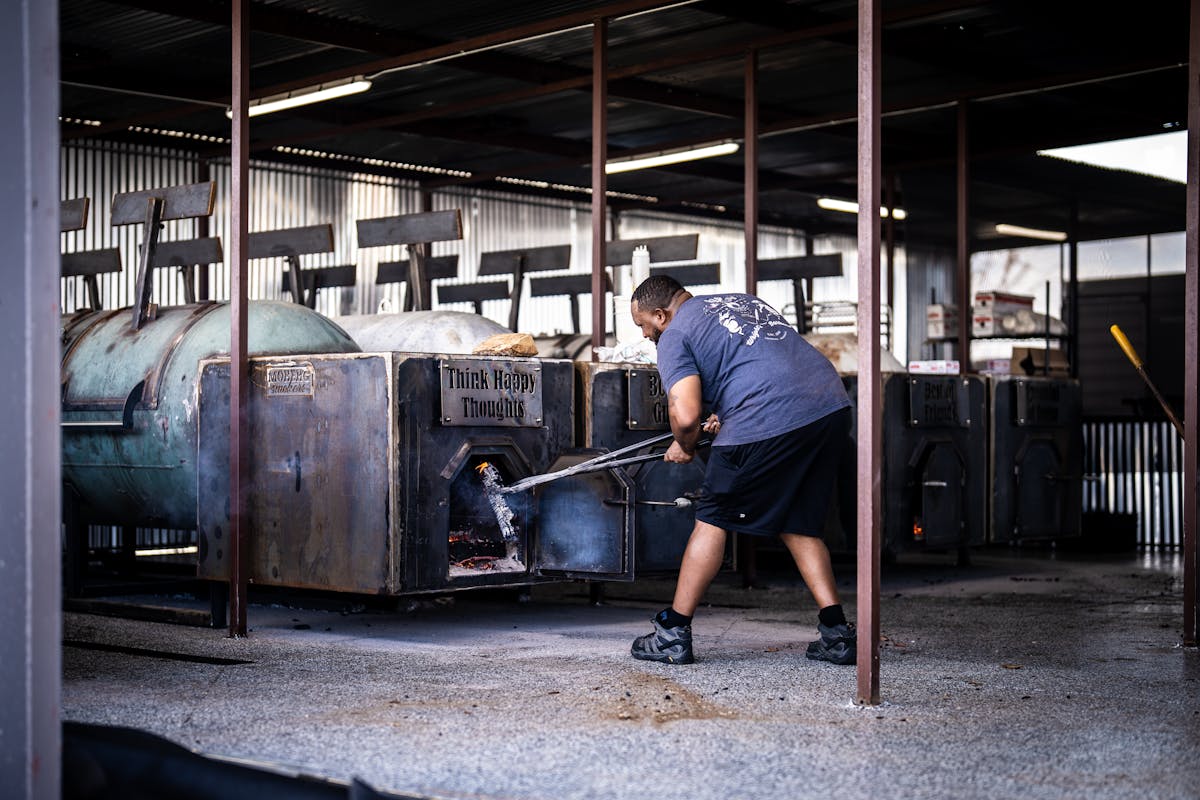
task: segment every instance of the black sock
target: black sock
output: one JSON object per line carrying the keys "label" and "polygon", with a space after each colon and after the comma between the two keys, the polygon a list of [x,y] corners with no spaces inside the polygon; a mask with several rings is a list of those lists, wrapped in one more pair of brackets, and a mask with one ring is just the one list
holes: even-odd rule
{"label": "black sock", "polygon": [[838,604],[821,608],[818,615],[820,624],[830,627],[847,624],[846,618],[842,606]]}
{"label": "black sock", "polygon": [[658,613],[655,618],[664,628],[682,627],[690,625],[692,617],[680,614],[671,607],[667,607]]}

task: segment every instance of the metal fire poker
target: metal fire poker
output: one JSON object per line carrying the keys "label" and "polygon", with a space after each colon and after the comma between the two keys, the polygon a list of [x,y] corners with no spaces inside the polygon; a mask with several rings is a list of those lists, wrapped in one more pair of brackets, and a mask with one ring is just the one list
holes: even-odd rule
{"label": "metal fire poker", "polygon": [[[607,453],[558,471],[527,477],[509,486],[503,486],[498,470],[486,461],[475,468],[482,478],[485,493],[495,513],[505,541],[516,541],[517,534],[512,524],[513,514],[503,495],[524,491],[541,484],[564,478],[662,458],[662,453],[651,453],[619,458],[628,453],[673,439],[673,433],[668,433]],[[709,444],[706,440],[698,445]]]}

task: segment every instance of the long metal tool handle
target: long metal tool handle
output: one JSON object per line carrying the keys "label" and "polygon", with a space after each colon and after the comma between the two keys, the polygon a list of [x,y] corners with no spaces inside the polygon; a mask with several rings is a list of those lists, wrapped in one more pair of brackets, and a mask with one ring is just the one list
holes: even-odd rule
{"label": "long metal tool handle", "polygon": [[1151,380],[1144,368],[1144,364],[1141,358],[1118,325],[1114,324],[1110,327],[1110,332],[1129,360],[1147,385],[1177,431],[1180,437],[1184,438],[1184,429],[1182,424],[1175,414],[1170,406]]}
{"label": "long metal tool handle", "polygon": [[606,453],[599,455],[574,466],[568,469],[574,470],[588,465],[597,464],[610,461],[628,453],[632,452],[667,441],[673,438],[674,434],[670,432]]}
{"label": "long metal tool handle", "polygon": [[[612,460],[612,456],[627,452],[632,449],[639,448],[664,441],[664,437],[656,437],[655,439],[603,455],[606,460],[600,461],[595,458],[555,472],[527,477],[511,485],[499,487],[497,491],[504,494],[513,493],[526,490],[534,486],[571,476],[649,461],[663,459],[664,452],[650,453]],[[706,440],[697,443],[697,447],[708,445],[710,441]]]}

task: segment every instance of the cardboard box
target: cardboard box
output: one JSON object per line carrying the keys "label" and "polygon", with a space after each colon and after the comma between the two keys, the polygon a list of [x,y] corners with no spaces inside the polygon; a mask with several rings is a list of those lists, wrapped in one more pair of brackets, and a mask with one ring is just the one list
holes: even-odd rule
{"label": "cardboard box", "polygon": [[1030,296],[997,291],[980,291],[975,294],[973,313],[997,316],[1013,313],[1020,310],[1033,310],[1034,297]]}
{"label": "cardboard box", "polygon": [[995,358],[977,363],[977,371],[982,374],[997,375],[1009,374],[1011,367],[1011,360],[1007,358]]}
{"label": "cardboard box", "polygon": [[950,304],[931,304],[927,307],[927,339],[935,339],[954,338],[958,336],[959,330],[959,323],[957,306]]}
{"label": "cardboard box", "polygon": [[908,372],[916,374],[939,374],[956,375],[960,373],[960,363],[956,360],[922,360],[918,361],[910,361],[908,365]]}
{"label": "cardboard box", "polygon": [[1052,347],[1049,351],[1049,373],[1046,372],[1047,352],[1044,348],[1020,346],[1014,346],[1012,350],[1011,366],[1010,370],[1012,374],[1023,375],[1046,375],[1064,377],[1069,375],[1069,365],[1065,353],[1060,349]]}
{"label": "cardboard box", "polygon": [[993,337],[1001,334],[1000,322],[997,317],[989,313],[982,313],[976,312],[972,318],[972,336],[977,337]]}

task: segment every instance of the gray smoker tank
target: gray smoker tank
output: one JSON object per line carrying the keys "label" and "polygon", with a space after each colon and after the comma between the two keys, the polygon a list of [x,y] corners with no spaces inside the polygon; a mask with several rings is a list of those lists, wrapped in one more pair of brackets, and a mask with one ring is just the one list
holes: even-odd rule
{"label": "gray smoker tank", "polygon": [[[227,302],[160,308],[156,319],[135,332],[131,327],[129,310],[85,312],[63,317],[62,402],[63,475],[95,521],[193,529],[197,519],[197,372],[199,359],[229,352],[230,312]],[[261,300],[248,305],[248,350],[251,355],[356,352],[359,348],[336,324],[301,305]]]}
{"label": "gray smoker tank", "polygon": [[470,354],[478,344],[496,334],[511,333],[507,328],[485,317],[471,313],[443,310],[364,315],[354,315],[337,318],[337,323],[366,351],[453,354]]}

